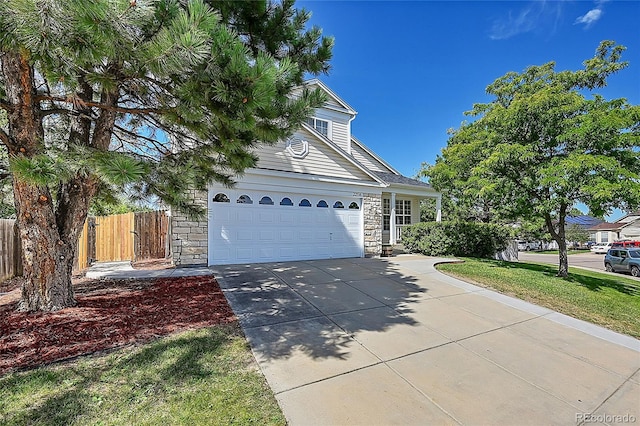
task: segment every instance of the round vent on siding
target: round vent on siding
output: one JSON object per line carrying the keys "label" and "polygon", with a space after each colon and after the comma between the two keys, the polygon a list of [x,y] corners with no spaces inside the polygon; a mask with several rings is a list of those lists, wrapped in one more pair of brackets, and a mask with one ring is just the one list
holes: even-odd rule
{"label": "round vent on siding", "polygon": [[295,158],[300,158],[300,159],[304,158],[308,155],[309,151],[309,146],[307,141],[295,136],[288,139],[286,145],[286,151],[290,154]]}

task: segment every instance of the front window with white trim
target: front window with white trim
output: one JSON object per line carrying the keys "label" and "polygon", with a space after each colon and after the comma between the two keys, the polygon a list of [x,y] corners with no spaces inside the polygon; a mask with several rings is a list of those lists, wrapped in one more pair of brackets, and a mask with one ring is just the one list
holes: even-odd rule
{"label": "front window with white trim", "polygon": [[314,117],[310,117],[312,118],[307,119],[307,124],[308,124],[322,134],[328,137],[329,137],[329,122],[325,120],[319,119]]}
{"label": "front window with white trim", "polygon": [[411,224],[411,200],[401,200],[397,199],[395,205],[395,210],[396,217],[395,221],[396,225],[407,225]]}

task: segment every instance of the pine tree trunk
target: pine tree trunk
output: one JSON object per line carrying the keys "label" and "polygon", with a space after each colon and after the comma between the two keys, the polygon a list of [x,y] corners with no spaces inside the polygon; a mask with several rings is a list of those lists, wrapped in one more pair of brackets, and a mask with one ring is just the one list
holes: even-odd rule
{"label": "pine tree trunk", "polygon": [[76,243],[61,239],[52,206],[51,198],[46,190],[20,181],[14,176],[14,193],[17,212],[19,235],[21,239],[24,283],[22,289],[22,298],[18,309],[25,311],[53,311],[76,305],[71,280]]}
{"label": "pine tree trunk", "polygon": [[[76,305],[71,282],[73,262],[79,235],[86,217],[89,203],[98,188],[94,178],[79,175],[58,187],[55,204],[48,187],[28,182],[14,173],[13,181],[18,231],[22,246],[23,275],[25,280],[19,309],[27,311],[53,311]],[[11,156],[31,158],[45,152],[42,114],[37,97],[34,72],[24,51],[12,51],[0,56],[8,103],[9,138],[4,142]],[[89,126],[72,126],[71,136],[74,143],[89,143]],[[95,132],[102,140],[101,147],[108,146],[110,131]],[[103,127],[108,130],[112,120],[106,120]]]}

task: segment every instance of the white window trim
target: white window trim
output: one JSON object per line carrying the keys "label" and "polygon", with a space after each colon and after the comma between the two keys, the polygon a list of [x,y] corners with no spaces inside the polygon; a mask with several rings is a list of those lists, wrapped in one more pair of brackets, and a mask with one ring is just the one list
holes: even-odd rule
{"label": "white window trim", "polygon": [[313,122],[307,122],[307,123],[320,133],[324,135],[323,133],[319,131],[316,125],[316,122],[319,121],[326,122],[327,124],[327,135],[325,135],[328,139],[333,140],[332,135],[332,124],[331,120],[320,118],[313,116],[315,117],[310,117],[309,120]]}
{"label": "white window trim", "polygon": [[[397,198],[395,201],[396,205],[395,212],[395,217],[396,225],[404,226],[405,225],[409,225],[413,223],[412,217],[413,205],[412,200],[406,199]],[[399,217],[402,217],[403,224],[397,223]],[[407,212],[407,206],[409,211]]]}

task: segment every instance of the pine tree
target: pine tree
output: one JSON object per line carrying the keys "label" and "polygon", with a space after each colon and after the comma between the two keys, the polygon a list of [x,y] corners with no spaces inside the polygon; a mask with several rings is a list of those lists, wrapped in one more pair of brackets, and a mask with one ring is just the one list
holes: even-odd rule
{"label": "pine tree", "polygon": [[[291,134],[323,99],[321,92],[304,90],[292,98],[291,94],[306,73],[327,72],[333,39],[322,38],[318,29],[304,30],[309,13],[294,10],[293,2],[205,2],[201,0],[122,0],[91,2],[80,0],[4,0],[0,2],[0,110],[5,110],[8,124],[0,128],[0,140],[9,155],[9,168],[21,241],[25,282],[19,309],[51,311],[75,305],[70,276],[78,237],[92,199],[126,189],[141,197],[158,196],[167,204],[195,215],[204,213],[186,198],[187,188],[204,189],[211,180],[232,184],[234,177],[258,161],[252,150],[261,143],[272,143]],[[245,29],[257,28],[263,22],[270,23],[246,36]]]}

